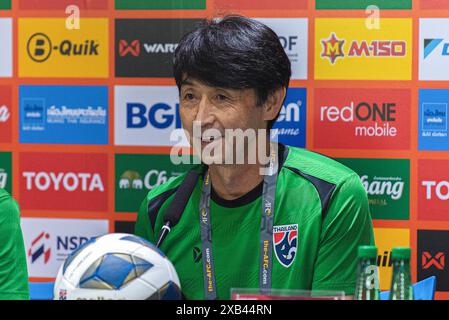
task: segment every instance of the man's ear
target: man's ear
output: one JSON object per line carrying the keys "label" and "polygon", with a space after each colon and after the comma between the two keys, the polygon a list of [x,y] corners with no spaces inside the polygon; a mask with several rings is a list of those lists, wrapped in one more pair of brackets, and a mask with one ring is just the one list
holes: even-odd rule
{"label": "man's ear", "polygon": [[286,89],[285,87],[281,87],[268,96],[267,100],[264,105],[263,107],[264,109],[263,120],[268,121],[275,119],[279,112],[282,106],[282,104],[286,95]]}

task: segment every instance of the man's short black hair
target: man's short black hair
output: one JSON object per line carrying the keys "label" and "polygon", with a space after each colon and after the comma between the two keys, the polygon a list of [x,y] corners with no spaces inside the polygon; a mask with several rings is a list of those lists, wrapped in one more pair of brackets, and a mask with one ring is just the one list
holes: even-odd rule
{"label": "man's short black hair", "polygon": [[[265,103],[270,94],[283,87],[288,88],[291,72],[291,64],[275,32],[261,22],[238,15],[229,15],[219,19],[205,20],[199,27],[183,36],[174,54],[174,76],[179,90],[184,76],[192,77],[210,86],[234,89],[254,89],[257,96],[257,106]],[[268,122],[268,130],[272,127],[276,119]]]}

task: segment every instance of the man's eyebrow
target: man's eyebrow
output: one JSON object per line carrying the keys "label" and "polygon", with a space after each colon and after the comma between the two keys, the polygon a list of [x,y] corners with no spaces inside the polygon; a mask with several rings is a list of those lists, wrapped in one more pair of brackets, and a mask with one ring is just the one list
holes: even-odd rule
{"label": "man's eyebrow", "polygon": [[182,80],[181,82],[181,86],[185,85],[189,85],[193,86],[194,84],[192,81],[187,78],[187,79]]}

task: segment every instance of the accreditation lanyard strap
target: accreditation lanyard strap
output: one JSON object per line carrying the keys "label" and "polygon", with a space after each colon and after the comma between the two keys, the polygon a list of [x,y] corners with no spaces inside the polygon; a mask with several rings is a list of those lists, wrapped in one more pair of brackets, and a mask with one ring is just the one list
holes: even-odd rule
{"label": "accreditation lanyard strap", "polygon": [[[275,207],[275,197],[277,177],[277,152],[272,152],[270,159],[270,168],[273,170],[264,176],[262,200],[262,210],[260,237],[260,253],[259,286],[261,291],[267,293],[271,288],[272,255],[273,247],[273,226]],[[217,297],[215,275],[214,261],[212,251],[212,229],[210,213],[210,205],[211,185],[209,171],[205,172],[200,201],[200,224],[202,248],[202,258],[205,299],[214,301]]]}

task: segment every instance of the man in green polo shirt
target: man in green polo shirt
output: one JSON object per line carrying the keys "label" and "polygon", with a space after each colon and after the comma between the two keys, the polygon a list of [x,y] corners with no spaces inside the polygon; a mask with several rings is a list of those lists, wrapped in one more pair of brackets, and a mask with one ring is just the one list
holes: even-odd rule
{"label": "man in green polo shirt", "polygon": [[[339,163],[324,156],[305,150],[280,144],[264,144],[271,147],[269,166],[260,160],[250,164],[249,139],[244,148],[244,163],[227,163],[214,162],[215,151],[204,157],[201,152],[212,146],[226,154],[227,139],[223,139],[228,129],[261,131],[272,127],[282,107],[291,74],[290,63],[276,34],[260,22],[239,16],[227,16],[220,20],[208,21],[182,38],[175,52],[174,73],[180,96],[180,116],[196,155],[201,157],[202,163],[192,168],[199,176],[179,222],[173,226],[160,247],[174,265],[180,278],[183,293],[187,299],[230,299],[231,288],[255,288],[267,293],[271,289],[282,289],[322,291],[337,291],[352,295],[355,287],[357,247],[374,243],[373,231],[366,193],[356,173]],[[136,234],[156,244],[165,222],[164,216],[187,175],[182,175],[150,191],[140,208],[136,224]],[[194,126],[199,123],[201,134],[196,137]],[[260,169],[276,168],[267,172]]]}
{"label": "man in green polo shirt", "polygon": [[20,223],[20,216],[19,207],[15,200],[4,190],[0,188],[0,300],[23,299],[29,299],[28,276],[23,238]]}

